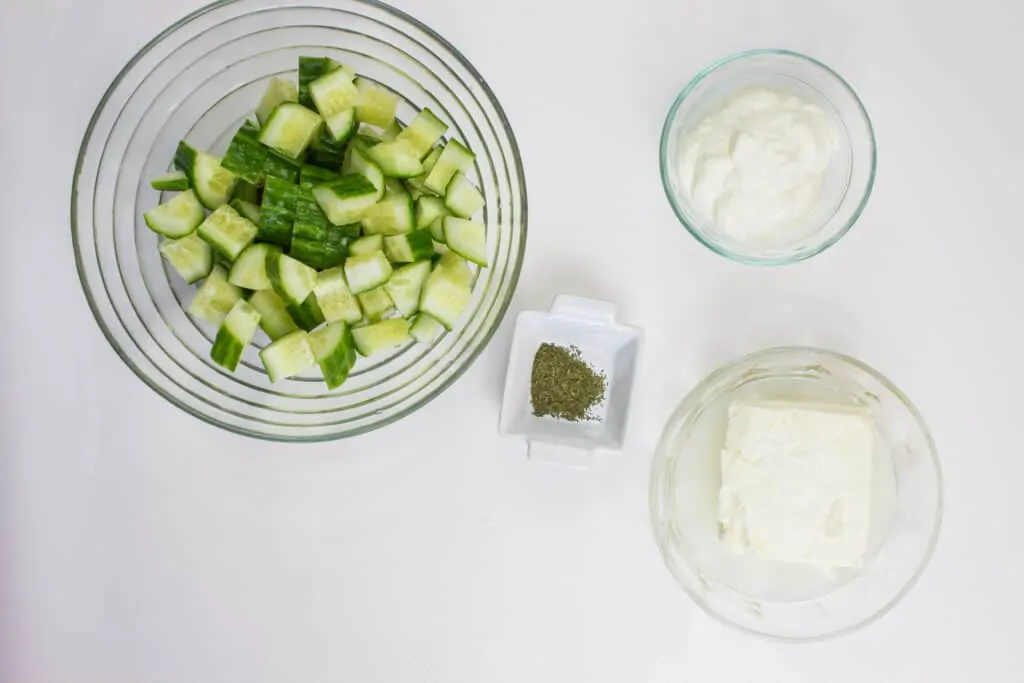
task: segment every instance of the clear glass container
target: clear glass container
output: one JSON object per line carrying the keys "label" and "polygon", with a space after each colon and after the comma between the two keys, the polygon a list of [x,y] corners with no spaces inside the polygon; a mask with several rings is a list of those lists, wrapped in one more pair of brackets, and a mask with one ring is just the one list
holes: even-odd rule
{"label": "clear glass container", "polygon": [[[664,560],[676,580],[699,606],[721,621],[756,634],[786,640],[814,640],[846,633],[873,621],[892,609],[915,583],[933,554],[942,521],[942,474],[931,435],[911,401],[877,371],[850,357],[812,348],[777,348],[754,353],[716,370],[691,391],[669,419],[655,456],[650,483],[650,506],[655,535]],[[771,562],[735,553],[719,540],[718,493],[721,483],[719,456],[725,432],[728,404],[738,400],[804,400],[857,407],[869,411],[876,431],[876,449],[873,455],[871,523],[867,552],[860,567],[826,571],[809,565]]]}
{"label": "clear glass container", "polygon": [[[303,0],[291,4],[270,0],[231,0],[204,7],[163,31],[129,62],[102,98],[85,135],[75,173],[71,212],[73,241],[80,278],[96,320],[116,352],[143,381],[176,406],[212,424],[255,437],[291,441],[335,439],[381,427],[419,408],[455,381],[481,352],[501,322],[516,286],[525,249],[527,214],[525,181],[517,143],[501,106],[479,73],[453,46],[414,18],[386,5],[368,0]],[[408,121],[420,107],[429,107],[450,125],[449,134],[475,151],[476,163],[469,175],[483,193],[490,267],[477,273],[471,304],[458,325],[434,346],[411,345],[358,362],[347,383],[329,392],[316,371],[271,385],[256,354],[268,341],[261,331],[234,374],[222,370],[208,358],[216,330],[184,314],[194,288],[181,281],[160,259],[157,236],[145,227],[142,215],[162,199],[148,180],[168,170],[179,139],[220,154],[244,118],[251,114],[272,76],[294,77],[299,55],[330,56],[399,94],[398,117]]]}

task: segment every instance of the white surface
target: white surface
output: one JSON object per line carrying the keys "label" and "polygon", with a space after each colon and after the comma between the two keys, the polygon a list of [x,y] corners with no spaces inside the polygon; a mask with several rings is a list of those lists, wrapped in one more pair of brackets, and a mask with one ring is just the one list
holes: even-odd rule
{"label": "white surface", "polygon": [[[403,0],[402,6],[436,28],[474,61],[503,102],[522,146],[530,195],[529,253],[513,311],[546,308],[556,291],[617,301],[621,320],[646,327],[647,341],[627,451],[587,472],[546,467],[525,461],[522,441],[498,439],[496,425],[512,315],[477,364],[444,396],[397,426],[352,441],[303,447],[260,443],[215,430],[168,405],[123,367],[91,319],[74,272],[67,215],[73,157],[93,107],[120,67],[146,40],[199,3],[186,0],[9,0],[0,5],[0,147],[4,161],[0,192],[3,411],[0,415],[0,678],[4,683],[337,681],[447,683],[757,681],[1021,681],[1024,550],[1019,530],[1024,459],[1021,452],[1022,321],[1021,132],[1024,5],[1004,0],[960,2],[679,0],[654,2]],[[650,454],[666,415],[685,391],[711,368],[741,352],[778,342],[813,343],[854,354],[883,371],[915,400],[932,427],[946,469],[946,522],[936,555],[918,587],[883,621],[846,638],[815,645],[783,646],[731,632],[693,606],[663,568],[648,529],[646,491]],[[812,53],[849,78],[874,119],[881,157],[875,193],[860,223],[838,246],[805,264],[784,269],[740,268],[708,253],[677,226],[658,182],[657,141],[663,116],[679,89],[700,67],[728,52],[755,46],[783,46]],[[434,453],[402,449],[423,439],[442,444]]]}

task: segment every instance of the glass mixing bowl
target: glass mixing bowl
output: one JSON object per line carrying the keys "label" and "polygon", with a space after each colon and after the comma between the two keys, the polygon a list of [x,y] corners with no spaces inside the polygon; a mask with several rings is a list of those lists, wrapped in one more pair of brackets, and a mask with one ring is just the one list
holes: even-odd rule
{"label": "glass mixing bowl", "polygon": [[[942,476],[931,435],[915,408],[901,392],[875,370],[852,358],[814,348],[779,348],[754,353],[714,371],[685,398],[668,421],[655,457],[650,482],[650,507],[656,539],[669,570],[694,601],[715,618],[749,632],[784,640],[814,640],[846,633],[875,620],[891,609],[915,583],[932,555],[940,529],[942,512]],[[862,567],[827,571],[808,566],[766,561],[733,553],[720,541],[717,511],[721,480],[719,460],[729,404],[738,399],[796,399],[854,406],[870,411],[877,435],[873,466],[871,531]]]}
{"label": "glass mixing bowl", "polygon": [[[855,223],[868,201],[874,181],[876,162],[876,146],[871,122],[858,96],[840,76],[822,63],[798,53],[782,50],[754,50],[729,56],[705,68],[684,88],[671,107],[663,128],[660,145],[660,170],[664,190],[678,219],[695,238],[714,252],[739,262],[756,265],[784,265],[810,258],[836,243]],[[804,219],[777,238],[749,242],[737,240],[716,229],[714,223],[694,207],[679,173],[680,148],[688,135],[701,121],[739,93],[751,87],[760,87],[795,95],[820,107],[833,122],[839,138],[839,147],[827,169],[817,204]]]}
{"label": "glass mixing bowl", "polygon": [[[490,88],[466,58],[428,27],[398,10],[370,0],[303,0],[283,5],[276,0],[226,0],[196,11],[157,36],[127,64],[103,97],[89,125],[77,162],[71,208],[72,233],[80,279],[96,319],[115,351],[142,380],[175,405],[212,424],[255,437],[291,441],[327,440],[361,433],[395,421],[436,397],[465,371],[489,341],[505,313],[518,280],[526,242],[527,200],[520,154],[507,118]],[[268,342],[261,331],[234,374],[222,370],[208,358],[216,330],[184,313],[193,291],[160,260],[157,236],[145,227],[142,214],[161,200],[148,179],[167,171],[180,138],[221,154],[236,129],[256,106],[268,81],[275,76],[294,77],[299,55],[330,56],[400,95],[399,118],[408,121],[419,107],[429,107],[450,125],[449,134],[476,151],[476,164],[470,175],[483,194],[490,267],[478,273],[471,303],[460,324],[432,347],[411,344],[390,354],[360,360],[346,384],[328,392],[316,371],[271,385],[256,354]]]}

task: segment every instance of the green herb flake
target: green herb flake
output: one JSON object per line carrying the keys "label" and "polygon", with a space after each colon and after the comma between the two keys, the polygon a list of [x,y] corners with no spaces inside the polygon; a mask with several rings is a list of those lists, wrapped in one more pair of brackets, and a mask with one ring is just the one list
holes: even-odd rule
{"label": "green herb flake", "polygon": [[575,346],[564,347],[550,343],[542,343],[534,358],[531,376],[531,400],[533,415],[539,417],[548,416],[572,422],[596,419],[592,409],[604,401],[607,384],[605,374],[594,370],[583,358],[580,349]]}

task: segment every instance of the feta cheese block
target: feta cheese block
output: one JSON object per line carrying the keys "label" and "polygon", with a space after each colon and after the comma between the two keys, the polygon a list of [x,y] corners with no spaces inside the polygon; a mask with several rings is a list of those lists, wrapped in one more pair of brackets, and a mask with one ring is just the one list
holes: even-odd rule
{"label": "feta cheese block", "polygon": [[773,561],[813,564],[824,569],[859,566],[866,549],[871,518],[872,488],[872,464],[875,434],[869,414],[854,407],[791,401],[743,401],[730,404],[724,447],[721,454],[721,488],[719,492],[718,517],[722,541],[735,552]]}

